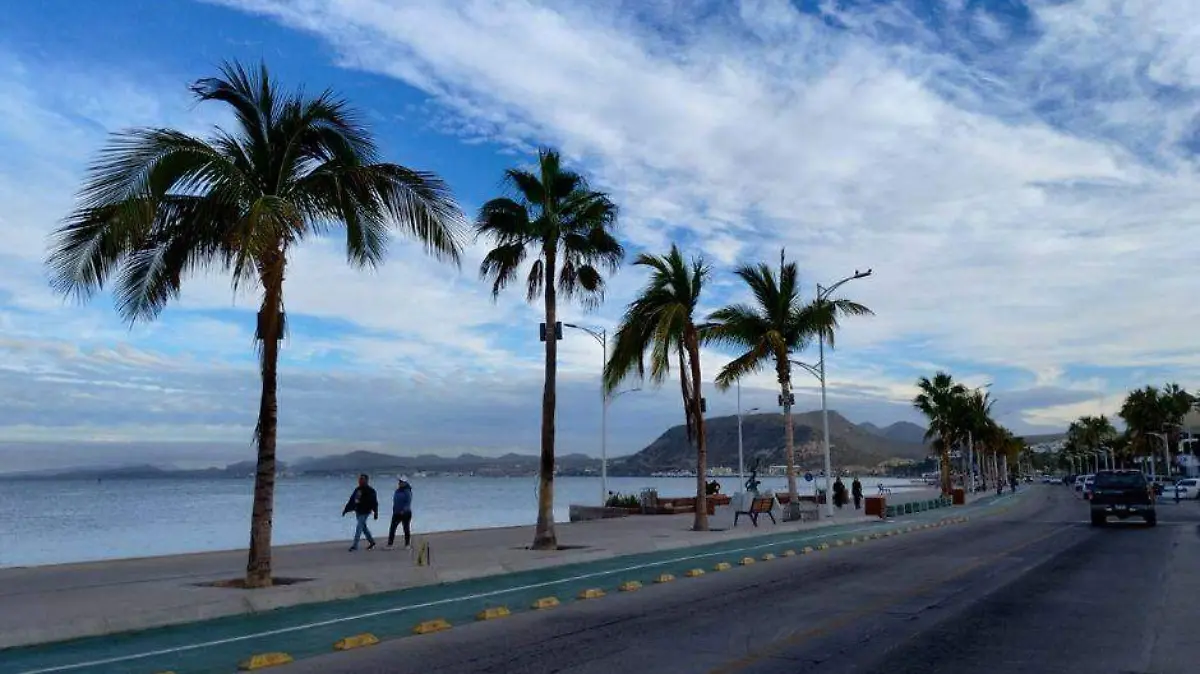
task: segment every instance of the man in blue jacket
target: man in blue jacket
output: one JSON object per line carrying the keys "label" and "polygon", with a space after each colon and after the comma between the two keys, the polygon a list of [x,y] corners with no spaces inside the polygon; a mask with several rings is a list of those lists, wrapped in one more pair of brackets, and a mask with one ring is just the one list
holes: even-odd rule
{"label": "man in blue jacket", "polygon": [[397,526],[403,525],[404,543],[405,550],[410,547],[411,532],[410,527],[412,515],[412,491],[411,486],[402,476],[398,482],[398,486],[393,495],[393,508],[388,541],[388,548],[393,548]]}
{"label": "man in blue jacket", "polygon": [[349,549],[352,553],[358,549],[360,538],[365,534],[368,544],[368,550],[372,549],[377,545],[367,525],[367,520],[370,515],[374,514],[374,519],[378,520],[378,501],[376,491],[369,484],[369,477],[365,474],[360,474],[358,482],[358,486],[352,493],[343,511],[343,516],[351,512],[355,513],[357,520],[357,524],[352,545]]}

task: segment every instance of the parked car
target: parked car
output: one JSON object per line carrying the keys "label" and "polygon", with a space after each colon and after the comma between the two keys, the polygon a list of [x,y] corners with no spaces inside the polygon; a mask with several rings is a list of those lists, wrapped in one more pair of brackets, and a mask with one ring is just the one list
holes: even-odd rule
{"label": "parked car", "polygon": [[1103,470],[1095,474],[1090,501],[1091,525],[1103,526],[1111,516],[1122,520],[1132,517],[1142,517],[1148,526],[1155,526],[1157,521],[1154,495],[1152,486],[1140,470]]}

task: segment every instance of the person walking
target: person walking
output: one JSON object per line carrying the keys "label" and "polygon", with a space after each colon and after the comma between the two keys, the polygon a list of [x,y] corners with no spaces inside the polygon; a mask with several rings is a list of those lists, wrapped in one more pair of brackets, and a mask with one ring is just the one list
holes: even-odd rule
{"label": "person walking", "polygon": [[846,488],[839,475],[836,479],[833,488],[834,505],[839,509],[843,507],[847,500],[846,493]]}
{"label": "person walking", "polygon": [[342,513],[343,517],[350,512],[355,512],[357,523],[352,544],[348,551],[353,552],[358,549],[360,539],[364,534],[368,542],[368,550],[373,549],[376,545],[367,523],[368,517],[373,514],[375,520],[378,520],[378,500],[376,492],[369,484],[369,477],[365,474],[361,474],[358,479],[358,485],[352,493]]}
{"label": "person walking", "polygon": [[852,483],[851,490],[855,509],[860,510],[863,498],[863,486],[856,475]]}
{"label": "person walking", "polygon": [[409,550],[411,538],[411,531],[410,527],[412,516],[412,487],[402,476],[398,481],[398,486],[393,495],[393,508],[387,546],[390,550],[394,546],[395,536],[398,525],[402,525],[404,540],[404,548]]}

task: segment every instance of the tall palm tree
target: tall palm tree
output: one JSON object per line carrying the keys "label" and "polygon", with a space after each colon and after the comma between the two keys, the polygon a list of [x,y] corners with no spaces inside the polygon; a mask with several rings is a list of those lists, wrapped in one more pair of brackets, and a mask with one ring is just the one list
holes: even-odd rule
{"label": "tall palm tree", "polygon": [[724,307],[711,314],[703,332],[706,341],[744,350],[742,354],[722,368],[714,382],[719,389],[726,390],[744,376],[758,372],[768,363],[773,365],[780,388],[784,419],[787,474],[790,508],[798,507],[794,442],[794,422],[792,414],[792,353],[802,350],[820,334],[824,334],[827,343],[832,349],[839,316],[872,314],[867,307],[845,299],[826,300],[821,303],[806,304],[800,297],[797,264],[786,261],[781,250],[779,275],[768,264],[744,265],[734,271],[746,284],[754,297],[754,304],[736,304]]}
{"label": "tall palm tree", "polygon": [[944,496],[952,492],[950,454],[951,448],[960,435],[962,401],[968,394],[968,389],[960,383],[955,382],[950,374],[939,370],[932,379],[923,376],[917,383],[918,393],[913,400],[914,407],[928,419],[928,428],[925,435],[926,440],[935,439],[940,455],[941,486]]}
{"label": "tall palm tree", "polygon": [[1151,434],[1162,432],[1164,426],[1171,421],[1171,412],[1163,402],[1164,395],[1156,386],[1146,386],[1130,392],[1123,402],[1118,414],[1125,423],[1130,433],[1132,444],[1132,451],[1138,455],[1151,457],[1152,462],[1156,454],[1156,447],[1152,444],[1158,440]]}
{"label": "tall palm tree", "polygon": [[694,530],[703,531],[708,529],[706,494],[706,446],[700,356],[701,328],[695,321],[695,312],[710,269],[700,257],[687,262],[676,245],[672,245],[670,252],[661,256],[645,254],[639,256],[633,264],[650,268],[651,277],[639,295],[629,304],[615,335],[615,342],[604,372],[604,386],[607,393],[615,390],[625,378],[634,373],[644,378],[646,373],[645,356],[649,350],[651,381],[660,385],[669,374],[673,357],[678,364],[688,440],[695,443],[697,484]]}
{"label": "tall palm tree", "polygon": [[563,168],[558,151],[543,149],[539,151],[537,172],[509,168],[503,178],[512,195],[490,200],[481,207],[475,227],[476,235],[488,238],[495,247],[487,253],[480,266],[480,277],[491,280],[493,296],[497,298],[502,290],[517,279],[530,252],[535,256],[524,282],[527,301],[543,300],[545,327],[545,376],[542,400],[538,510],[533,549],[556,549],[558,544],[553,519],[553,479],[555,467],[555,432],[558,294],[579,299],[585,307],[594,307],[602,301],[605,284],[602,271],[616,271],[625,252],[613,234],[617,219],[617,207],[605,193],[591,190],[583,175]]}
{"label": "tall palm tree", "polygon": [[[995,402],[989,392],[978,388],[967,392],[963,397],[958,399],[957,424],[960,436],[959,440],[962,445],[969,448],[972,454],[977,446],[981,446],[993,454],[1002,439],[1003,428],[992,418],[992,408]],[[973,471],[973,466],[968,466],[968,472]]]}
{"label": "tall palm tree", "polygon": [[115,134],[90,168],[76,208],[52,237],[48,261],[55,290],[86,299],[112,282],[118,312],[129,322],[154,319],[180,291],[184,274],[196,268],[216,268],[231,274],[234,288],[252,284],[262,294],[255,335],[259,347],[262,388],[256,430],[257,461],[246,586],[259,587],[271,585],[271,542],[276,455],[278,358],[285,329],[284,280],[290,254],[303,242],[343,228],[349,264],[372,268],[383,262],[390,231],[395,228],[419,241],[430,254],[457,263],[460,253],[461,213],[439,177],[381,161],[373,138],[347,103],[328,91],[315,97],[281,90],[263,65],[256,72],[228,62],[217,77],[199,80],[191,88],[199,102],[216,101],[231,107],[237,128],[217,130],[206,140],[165,128],[140,128]]}

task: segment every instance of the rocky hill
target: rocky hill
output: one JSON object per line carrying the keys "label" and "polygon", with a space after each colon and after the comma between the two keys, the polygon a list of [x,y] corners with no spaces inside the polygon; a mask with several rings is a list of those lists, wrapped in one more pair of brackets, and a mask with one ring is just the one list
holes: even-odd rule
{"label": "rocky hill", "polygon": [[[905,422],[882,428],[867,424],[856,425],[833,411],[829,411],[832,462],[836,468],[872,468],[889,459],[925,460],[930,450],[920,441],[925,429]],[[612,461],[610,475],[640,475],[656,471],[695,469],[695,454],[682,424],[668,430],[646,448],[631,456]],[[778,414],[743,415],[743,441],[746,466],[753,465],[756,460],[768,465],[781,465],[785,463],[784,419]],[[815,411],[794,415],[794,433],[797,463],[801,470],[823,468],[821,412]],[[737,466],[737,416],[706,418],[709,466]]]}

